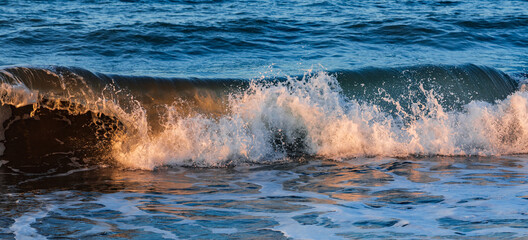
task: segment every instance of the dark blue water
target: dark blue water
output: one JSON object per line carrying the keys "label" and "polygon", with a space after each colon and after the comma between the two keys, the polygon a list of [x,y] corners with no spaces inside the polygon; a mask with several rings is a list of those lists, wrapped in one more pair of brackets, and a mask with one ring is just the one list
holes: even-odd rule
{"label": "dark blue water", "polygon": [[254,78],[271,67],[285,74],[302,74],[305,70],[321,65],[328,70],[403,66],[423,64],[456,64],[469,63],[493,67],[510,72],[526,72],[528,53],[528,1],[413,1],[264,1],[70,1],[66,3],[59,1],[4,1],[0,7],[0,39],[2,47],[1,65],[61,65],[82,67],[99,72],[137,75],[231,77]]}
{"label": "dark blue water", "polygon": [[413,239],[522,239],[528,236],[528,33],[528,0],[507,1],[410,0],[406,1],[205,1],[78,1],[0,1],[0,239]]}

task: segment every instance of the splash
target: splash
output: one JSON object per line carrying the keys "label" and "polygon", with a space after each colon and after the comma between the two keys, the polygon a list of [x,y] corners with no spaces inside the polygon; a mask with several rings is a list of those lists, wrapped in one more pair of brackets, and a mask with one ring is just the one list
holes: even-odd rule
{"label": "splash", "polygon": [[[472,65],[464,65],[459,67],[445,66],[411,67],[401,71],[397,69],[371,69],[334,73],[320,72],[299,77],[287,77],[273,80],[263,79],[250,81],[232,80],[162,79],[158,78],[117,76],[92,73],[82,69],[55,67],[45,69],[17,67],[0,71],[1,128],[0,149],[7,160],[44,162],[44,158],[56,159],[55,154],[83,150],[81,154],[69,159],[85,159],[89,156],[136,169],[152,169],[166,165],[214,167],[242,164],[283,162],[307,156],[340,160],[377,156],[391,157],[441,155],[494,155],[528,153],[528,93],[507,75],[494,69]],[[68,164],[78,166],[78,162]]]}
{"label": "splash", "polygon": [[[523,90],[516,91],[505,99],[493,103],[474,101],[464,105],[461,110],[446,111],[439,102],[440,96],[433,90],[425,90],[422,85],[418,93],[425,102],[413,102],[408,113],[401,108],[393,114],[385,112],[377,105],[358,101],[345,97],[335,76],[323,72],[301,78],[291,78],[275,84],[252,82],[248,90],[231,96],[228,103],[228,113],[218,118],[211,118],[203,115],[191,116],[181,116],[176,108],[168,107],[163,131],[156,135],[145,134],[128,139],[128,135],[119,139],[113,146],[114,158],[128,167],[150,169],[164,165],[219,166],[230,164],[282,161],[289,156],[303,154],[339,160],[368,156],[446,155],[492,155],[526,153],[528,148],[528,93]],[[389,97],[384,99],[387,103],[398,104]]]}

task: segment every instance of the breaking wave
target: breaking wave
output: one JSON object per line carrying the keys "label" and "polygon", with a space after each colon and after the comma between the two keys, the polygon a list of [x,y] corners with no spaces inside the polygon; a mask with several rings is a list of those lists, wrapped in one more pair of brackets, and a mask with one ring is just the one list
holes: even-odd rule
{"label": "breaking wave", "polygon": [[160,166],[175,165],[208,167],[253,163],[270,163],[300,158],[306,156],[342,160],[357,157],[385,156],[394,157],[413,155],[492,155],[528,153],[528,94],[521,82],[496,69],[473,65],[450,66],[438,65],[426,65],[403,68],[369,68],[352,71],[322,72],[307,72],[304,76],[248,80],[133,77],[95,73],[83,69],[62,67],[13,67],[0,70],[0,119],[3,123],[0,128],[1,151],[0,166],[23,171],[52,170],[82,166],[88,164],[114,164],[136,169],[153,169]]}

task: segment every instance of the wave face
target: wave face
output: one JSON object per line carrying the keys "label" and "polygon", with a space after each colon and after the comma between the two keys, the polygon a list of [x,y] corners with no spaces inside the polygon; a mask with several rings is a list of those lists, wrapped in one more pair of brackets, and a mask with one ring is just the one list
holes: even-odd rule
{"label": "wave face", "polygon": [[[39,68],[17,67],[3,69],[0,73],[0,88],[3,154],[2,165],[27,171],[41,167],[47,158],[64,159],[63,168],[96,163],[112,164],[141,169],[152,169],[165,165],[208,166],[222,166],[247,163],[267,163],[311,156],[337,159],[372,156],[443,155],[490,155],[528,153],[528,94],[516,80],[500,71],[487,67],[472,65],[451,66],[426,65],[403,68],[367,68],[353,71],[323,72],[307,72],[304,76],[253,80],[132,77],[94,73],[78,68],[54,67]],[[53,163],[48,169],[58,168]]]}

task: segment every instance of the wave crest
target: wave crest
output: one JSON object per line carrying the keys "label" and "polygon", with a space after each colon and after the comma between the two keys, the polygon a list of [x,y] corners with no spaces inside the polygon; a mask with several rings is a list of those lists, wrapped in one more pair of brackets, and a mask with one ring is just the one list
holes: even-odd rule
{"label": "wave crest", "polygon": [[[45,149],[25,158],[39,158],[62,149],[76,150],[83,145],[96,146],[83,153],[82,159],[88,155],[97,158],[107,155],[120,165],[132,168],[151,169],[164,165],[221,166],[245,163],[266,163],[307,156],[323,157],[337,160],[358,157],[382,156],[395,157],[414,155],[493,155],[523,153],[528,152],[528,94],[523,88],[517,89],[518,83],[502,72],[489,68],[472,65],[458,66],[421,66],[402,69],[365,69],[354,71],[308,73],[304,76],[249,81],[233,80],[168,79],[143,77],[130,77],[92,73],[82,69],[58,67],[42,68],[9,68],[0,72],[0,99],[4,107],[1,113],[5,132],[6,156],[16,157],[8,145],[20,151],[21,141],[12,140],[22,135],[44,141],[32,131],[39,128],[39,123],[59,129],[62,124],[74,126],[68,136],[59,130],[45,137],[56,139],[61,147]],[[34,141],[26,148],[34,148],[38,141]],[[12,122],[23,122],[10,129]]]}
{"label": "wave crest", "polygon": [[[169,116],[160,135],[144,136],[123,148],[125,141],[114,146],[115,158],[129,167],[150,169],[162,165],[223,166],[245,162],[258,162],[280,161],[289,156],[309,155],[335,159],[375,156],[397,157],[412,155],[491,155],[525,153],[528,149],[528,93],[522,90],[513,93],[505,99],[492,103],[481,101],[473,101],[462,106],[461,110],[446,110],[439,102],[438,94],[421,86],[417,95],[426,100],[413,102],[408,110],[396,107],[397,111],[392,113],[385,112],[379,105],[357,101],[344,96],[335,76],[321,72],[298,80],[294,78],[275,84],[251,84],[249,90],[229,98],[229,113],[215,120],[202,115],[190,117],[180,116],[177,111],[168,110]],[[384,99],[389,104],[400,104],[389,98]]]}

